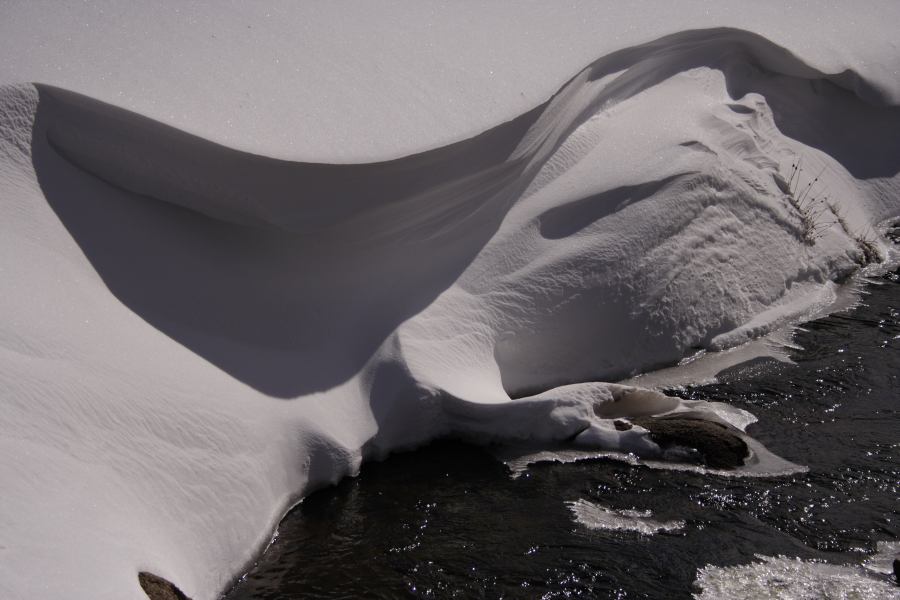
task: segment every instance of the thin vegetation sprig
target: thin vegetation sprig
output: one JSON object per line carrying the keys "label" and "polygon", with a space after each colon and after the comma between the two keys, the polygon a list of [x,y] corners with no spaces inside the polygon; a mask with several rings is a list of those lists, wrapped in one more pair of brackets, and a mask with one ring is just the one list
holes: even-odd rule
{"label": "thin vegetation sprig", "polygon": [[871,227],[863,232],[853,231],[840,205],[833,199],[827,187],[820,183],[828,165],[823,166],[817,175],[804,185],[802,181],[804,171],[801,157],[792,164],[787,183],[787,199],[801,217],[803,240],[812,246],[835,226],[840,226],[846,235],[855,242],[861,253],[860,264],[864,265],[884,260],[876,241],[877,237]]}

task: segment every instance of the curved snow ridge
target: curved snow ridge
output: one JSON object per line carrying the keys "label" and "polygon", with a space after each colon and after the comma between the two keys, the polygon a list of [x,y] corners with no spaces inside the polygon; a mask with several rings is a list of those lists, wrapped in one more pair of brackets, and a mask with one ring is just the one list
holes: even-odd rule
{"label": "curved snow ridge", "polygon": [[[794,79],[827,81],[848,90],[867,103],[881,104],[887,101],[876,88],[852,71],[827,75],[807,65],[791,53],[757,34],[730,28],[685,31],[604,56],[577,74],[547,102],[524,114],[472,138],[437,149],[381,163],[344,165],[289,162],[235,151],[152,120],[72,92],[37,84],[42,96],[39,117],[48,120],[46,135],[54,148],[76,164],[109,183],[137,193],[240,224],[266,225],[306,234],[347,222],[374,224],[370,217],[377,216],[375,231],[390,234],[466,221],[484,202],[513,199],[568,135],[600,108],[613,106],[679,73],[702,67],[721,69],[730,76],[733,96],[740,97],[747,72],[758,70]],[[396,231],[384,221],[397,217]]]}
{"label": "curved snow ridge", "polygon": [[[604,56],[577,74],[545,104],[466,141],[384,163],[337,165],[286,162],[234,151],[142,117],[64,90],[43,86],[34,131],[57,155],[113,186],[239,226],[235,230],[216,224],[211,243],[241,245],[236,260],[277,274],[247,275],[246,287],[271,288],[218,318],[194,306],[141,309],[151,322],[229,372],[274,396],[293,397],[308,388],[322,390],[353,377],[389,334],[452,288],[476,296],[468,303],[479,316],[456,315],[477,325],[491,354],[472,354],[497,365],[505,392],[519,397],[568,382],[618,379],[672,364],[697,348],[723,349],[771,331],[810,308],[790,297],[795,283],[812,288],[852,272],[864,258],[858,243],[874,212],[891,209],[868,201],[859,180],[877,179],[882,193],[900,167],[900,109],[869,105],[881,96],[855,73],[823,74],[757,34],[724,28],[686,31]],[[310,324],[296,314],[331,313],[335,328],[363,317],[370,325],[358,341],[335,336],[335,354],[351,346],[354,366],[316,383],[278,382],[289,365],[318,350],[309,345],[328,318]],[[796,198],[808,190],[785,188],[789,167],[807,156],[806,180],[841,196],[832,212],[813,223]],[[212,336],[271,351],[269,372],[252,373]],[[816,137],[837,108],[868,127],[866,144],[853,132],[840,137]],[[113,291],[129,306],[146,305],[146,295],[121,286],[96,252],[90,257]],[[374,310],[365,314],[355,302],[333,302],[336,287],[346,295],[371,284]],[[227,272],[210,277],[204,267],[196,295],[217,296]],[[615,352],[584,351],[597,340],[624,337]],[[61,203],[49,199],[80,243],[95,232],[78,232]],[[203,338],[172,326],[189,311]],[[241,326],[236,319],[249,312],[281,317]],[[647,118],[656,140],[634,135],[634,124]],[[36,160],[39,179],[49,188],[56,174]],[[296,273],[328,290],[297,289]],[[666,97],[693,94],[683,107]],[[807,113],[786,120],[801,105]],[[843,232],[831,225],[850,222]]]}
{"label": "curved snow ridge", "polygon": [[[181,244],[205,266],[190,273],[179,266],[169,272],[179,282],[199,273],[200,281],[184,283],[209,301],[161,306],[127,284],[99,252],[88,252],[98,271],[117,296],[158,327],[234,375],[271,395],[293,397],[349,380],[400,324],[455,290],[474,297],[452,308],[458,318],[478,323],[471,335],[491,351],[470,354],[497,366],[504,390],[518,397],[569,382],[618,379],[671,364],[698,348],[723,349],[768,332],[811,307],[791,297],[795,283],[812,288],[852,272],[863,259],[858,240],[871,222],[892,209],[885,192],[894,189],[900,151],[900,109],[870,105],[882,96],[854,73],[822,74],[758,34],[724,28],[682,32],[602,57],[576,75],[547,103],[477,136],[439,149],[381,163],[338,165],[287,162],[234,151],[123,110],[56,88],[41,86],[35,133],[53,154],[117,188],[236,225],[206,224],[204,238]],[[806,159],[807,171],[794,191],[816,178],[838,206],[814,224],[784,190],[791,164]],[[304,373],[306,384],[283,372],[319,350],[311,344],[328,322],[337,332],[331,352],[354,354],[352,368]],[[232,276],[206,250],[230,243],[235,262],[248,265],[243,287],[265,290],[211,313],[200,308],[231,292],[223,282]],[[79,243],[97,246],[96,235],[51,193],[50,201]],[[39,181],[50,191],[57,176],[53,158],[35,160]],[[241,356],[246,346],[262,348],[269,368],[247,369]],[[355,290],[371,288],[370,310],[336,298]],[[822,135],[837,112],[857,129]],[[366,320],[366,333],[354,340],[348,324]],[[634,124],[645,120],[655,139],[635,134]],[[191,334],[173,325],[191,312]],[[611,339],[606,355],[585,349]],[[141,254],[165,252],[148,241]],[[299,273],[317,289],[302,288],[296,281]],[[314,323],[296,315],[326,314]],[[405,344],[423,336],[401,332]],[[688,97],[684,106],[667,98]],[[478,316],[460,314],[469,305]]]}
{"label": "curved snow ridge", "polygon": [[276,228],[296,234],[315,235],[332,231],[339,225],[367,239],[362,225],[381,224],[369,233],[382,240],[386,237],[431,226],[439,229],[447,222],[457,223],[462,214],[476,212],[487,197],[519,176],[522,166],[508,159],[516,141],[534,120],[533,112],[458,144],[402,159],[381,163],[342,165],[287,162],[232,150],[116,107],[68,91],[38,84],[41,97],[36,126],[55,150],[80,168],[119,188],[239,225]]}

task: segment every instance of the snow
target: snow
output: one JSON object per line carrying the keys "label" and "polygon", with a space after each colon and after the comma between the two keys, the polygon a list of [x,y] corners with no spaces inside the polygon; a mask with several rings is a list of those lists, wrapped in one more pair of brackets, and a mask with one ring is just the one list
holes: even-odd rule
{"label": "snow", "polygon": [[629,509],[614,509],[581,499],[567,503],[574,517],[576,522],[592,530],[621,531],[633,531],[645,535],[652,535],[658,532],[676,531],[684,528],[685,524],[682,520],[666,521],[653,520],[651,511],[644,511]]}
{"label": "snow", "polygon": [[[527,4],[466,7],[434,3],[259,5],[197,3],[175,9],[101,2],[65,5],[20,1],[0,8],[0,315],[0,596],[7,598],[142,598],[136,573],[147,570],[174,582],[194,600],[215,599],[267,543],[281,515],[307,493],[356,472],[363,461],[449,435],[478,440],[553,445],[577,437],[582,451],[658,452],[641,427],[619,432],[611,419],[687,412],[743,430],[753,416],[713,403],[686,402],[644,389],[606,383],[676,364],[699,350],[714,354],[826,310],[839,295],[835,282],[856,272],[864,261],[863,239],[891,260],[878,225],[899,214],[900,56],[890,26],[896,2],[855,14],[848,5],[765,5],[749,13],[732,4]],[[798,208],[799,190],[818,175],[813,194],[835,205],[816,215]],[[760,474],[779,460],[747,436]],[[786,185],[798,160],[805,168],[793,188]]]}
{"label": "snow", "polygon": [[506,0],[475,7],[433,1],[389,0],[376,7],[354,0],[323,3],[202,1],[162,9],[155,4],[95,0],[67,3],[39,0],[4,3],[0,20],[0,82],[45,82],[123,107],[228,146],[268,156],[328,162],[346,162],[404,155],[463,139],[537,105],[559,89],[576,72],[600,56],[683,30],[727,26],[753,31],[801,56],[809,64],[829,74],[852,68],[896,102],[900,97],[895,35],[884,24],[900,21],[900,6],[891,0],[867,1],[865,10],[840,0],[795,3],[757,2],[750,11],[742,1],[687,0],[676,4],[659,0],[644,0],[637,5],[612,2],[516,2]]}

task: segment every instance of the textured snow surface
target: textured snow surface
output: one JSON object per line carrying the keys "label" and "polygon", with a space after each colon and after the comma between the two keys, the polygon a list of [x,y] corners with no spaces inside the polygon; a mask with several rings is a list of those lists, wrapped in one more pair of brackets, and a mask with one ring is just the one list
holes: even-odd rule
{"label": "textured snow surface", "polygon": [[[661,452],[640,426],[622,432],[614,419],[686,412],[743,430],[753,417],[712,403],[687,403],[649,390],[606,383],[677,363],[689,354],[727,350],[828,308],[838,295],[835,281],[854,273],[873,253],[890,258],[878,224],[899,214],[900,117],[893,2],[855,15],[844,5],[763,6],[749,15],[725,5],[524,5],[507,6],[315,4],[251,7],[199,3],[176,9],[91,2],[69,5],[5,2],[0,27],[0,370],[0,598],[142,598],[136,573],[147,570],[171,580],[195,600],[215,599],[264,546],[282,513],[306,493],[357,471],[362,461],[450,434],[485,441],[555,445],[574,438],[582,450],[633,452],[652,459]],[[754,461],[772,458],[754,445]]]}

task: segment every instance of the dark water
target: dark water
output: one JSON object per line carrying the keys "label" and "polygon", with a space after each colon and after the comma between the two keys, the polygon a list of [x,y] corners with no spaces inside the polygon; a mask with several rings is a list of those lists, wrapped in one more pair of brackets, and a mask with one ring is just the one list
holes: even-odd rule
{"label": "dark water", "polygon": [[[869,285],[859,308],[807,324],[794,340],[805,350],[793,352],[796,364],[746,370],[720,384],[672,392],[690,398],[729,401],[760,418],[748,431],[778,455],[809,468],[810,472],[785,478],[733,479],[687,472],[659,471],[604,460],[536,465],[522,478],[511,479],[505,466],[484,449],[448,442],[365,466],[360,476],[310,496],[281,523],[279,539],[227,599],[338,598],[690,598],[698,567],[749,563],[756,554],[817,558],[836,563],[857,563],[874,550],[876,541],[900,539],[900,277],[893,273]],[[565,501],[585,499],[614,508],[652,510],[655,519],[687,521],[682,531],[647,536],[635,533],[590,530],[574,522]]]}

